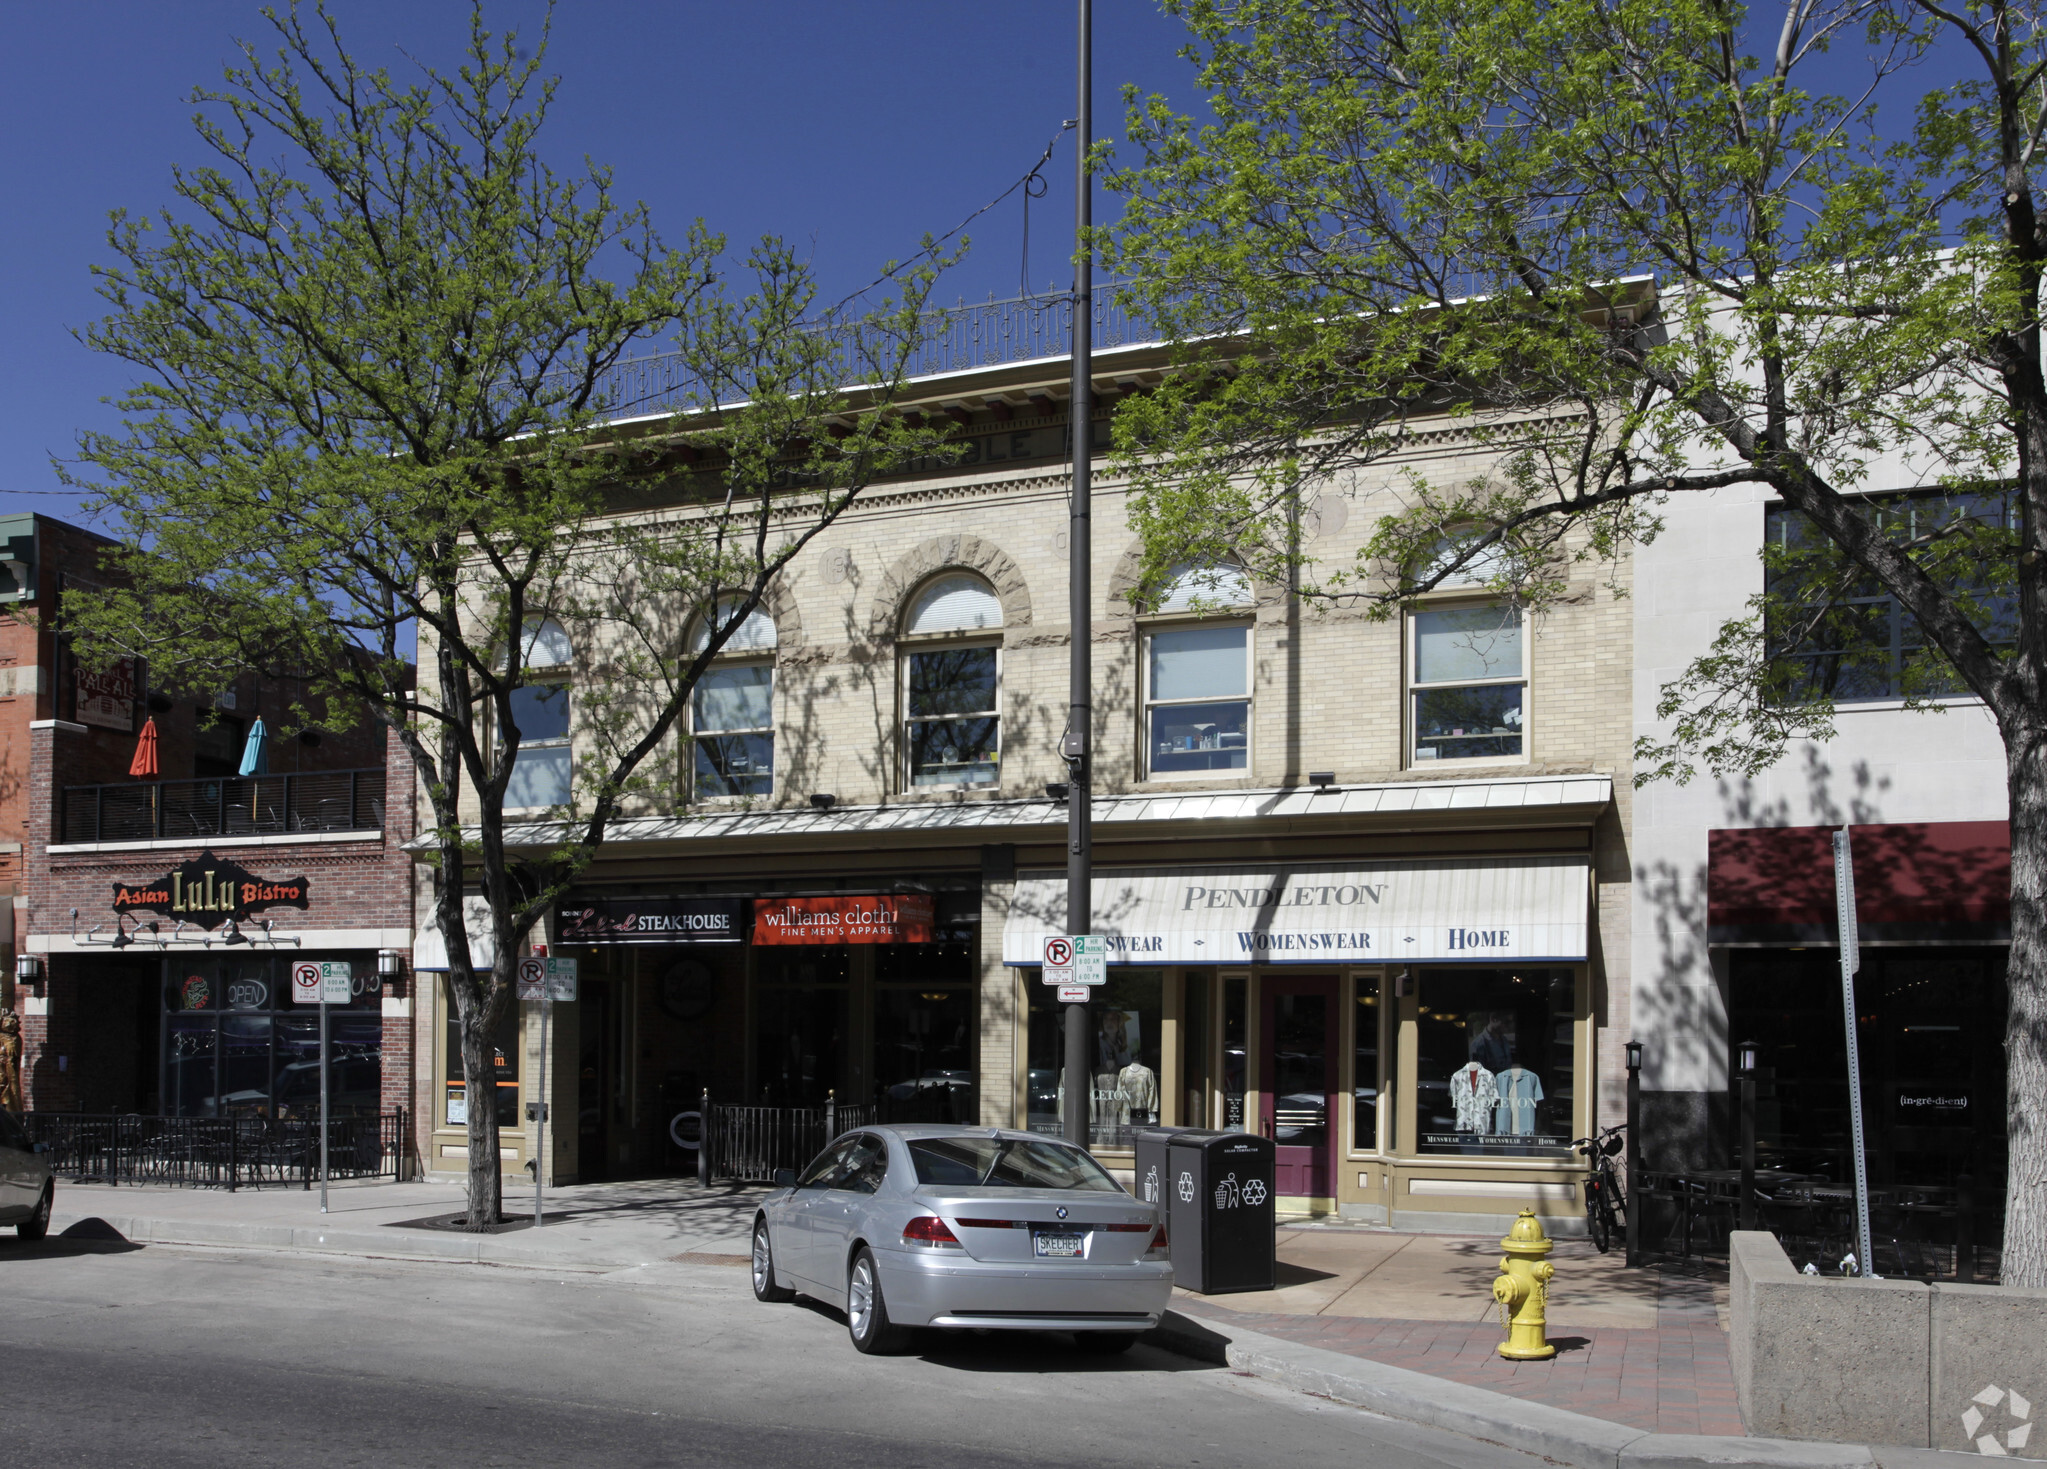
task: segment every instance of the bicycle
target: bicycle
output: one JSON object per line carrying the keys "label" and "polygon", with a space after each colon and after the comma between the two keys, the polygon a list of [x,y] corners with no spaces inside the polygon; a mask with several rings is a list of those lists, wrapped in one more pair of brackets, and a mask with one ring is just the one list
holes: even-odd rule
{"label": "bicycle", "polygon": [[1612,1160],[1624,1147],[1625,1123],[1604,1130],[1591,1137],[1575,1140],[1571,1146],[1589,1161],[1591,1171],[1585,1182],[1585,1201],[1589,1235],[1599,1253],[1607,1253],[1615,1233],[1624,1230],[1627,1201]]}

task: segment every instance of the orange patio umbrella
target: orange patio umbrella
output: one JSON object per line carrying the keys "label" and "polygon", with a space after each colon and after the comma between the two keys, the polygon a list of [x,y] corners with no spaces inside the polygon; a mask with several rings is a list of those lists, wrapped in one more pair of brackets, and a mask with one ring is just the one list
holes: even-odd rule
{"label": "orange patio umbrella", "polygon": [[153,777],[159,774],[158,747],[158,734],[153,717],[147,719],[141,731],[136,752],[128,773],[133,777]]}

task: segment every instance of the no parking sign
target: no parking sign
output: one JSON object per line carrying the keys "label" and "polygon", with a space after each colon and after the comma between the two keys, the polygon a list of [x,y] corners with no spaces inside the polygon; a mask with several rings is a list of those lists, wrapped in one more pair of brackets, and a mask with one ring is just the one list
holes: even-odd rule
{"label": "no parking sign", "polygon": [[295,1003],[312,1005],[322,1003],[346,1005],[353,1000],[353,980],[352,967],[348,962],[298,961],[292,967],[292,995]]}

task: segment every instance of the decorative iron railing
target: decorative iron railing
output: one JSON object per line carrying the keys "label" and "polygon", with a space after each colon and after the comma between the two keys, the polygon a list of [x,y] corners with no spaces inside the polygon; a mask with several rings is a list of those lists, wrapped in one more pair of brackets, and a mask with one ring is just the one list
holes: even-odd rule
{"label": "decorative iron railing", "polygon": [[[930,311],[908,367],[912,376],[925,376],[1057,356],[1071,351],[1073,302],[1069,296],[1028,296],[957,305]],[[614,419],[678,411],[727,394],[711,392],[692,372],[681,352],[645,355],[617,363],[600,377],[594,400],[600,415]],[[1114,301],[1108,289],[1098,289],[1092,302],[1093,348],[1099,350],[1154,341],[1156,333]],[[866,376],[847,342],[837,353],[837,368],[843,380],[851,384]]]}
{"label": "decorative iron railing", "polygon": [[[310,1187],[320,1176],[320,1138],[317,1118],[213,1118],[31,1112],[24,1117],[31,1142],[42,1144],[53,1172],[76,1181],[236,1189],[272,1185]],[[385,1114],[330,1118],[328,1125],[328,1176],[333,1179],[402,1178],[405,1170],[406,1111],[401,1108]]]}
{"label": "decorative iron railing", "polygon": [[796,1108],[713,1104],[704,1099],[699,1176],[705,1181],[772,1182],[778,1170],[799,1170],[813,1160],[832,1139],[852,1129],[879,1123],[962,1123],[970,1121],[971,1089],[937,1088],[921,1090],[907,1098],[886,1097],[874,1104],[854,1106],[829,1102],[824,1107]]}
{"label": "decorative iron railing", "polygon": [[370,769],[176,781],[133,782],[64,788],[58,824],[58,842],[67,843],[381,830],[385,819],[385,769]]}

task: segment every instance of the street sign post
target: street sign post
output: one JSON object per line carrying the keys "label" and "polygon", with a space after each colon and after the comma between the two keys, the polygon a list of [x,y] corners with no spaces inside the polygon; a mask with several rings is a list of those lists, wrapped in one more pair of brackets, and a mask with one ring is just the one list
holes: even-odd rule
{"label": "street sign post", "polygon": [[319,1005],[320,1149],[321,1190],[319,1211],[328,1213],[329,1155],[329,1033],[328,1008],[330,1004],[348,1005],[353,999],[353,972],[351,963],[328,961],[300,961],[294,964],[291,977],[294,1003]]}
{"label": "street sign post", "polygon": [[544,1179],[549,1128],[547,1081],[548,1033],[552,1000],[575,1001],[578,993],[578,959],[535,956],[521,960],[516,981],[517,996],[523,1000],[538,1000],[541,1007],[540,1044],[537,1085],[538,1101],[529,1105],[529,1115],[536,1121],[534,1229],[542,1226],[544,1213]]}

